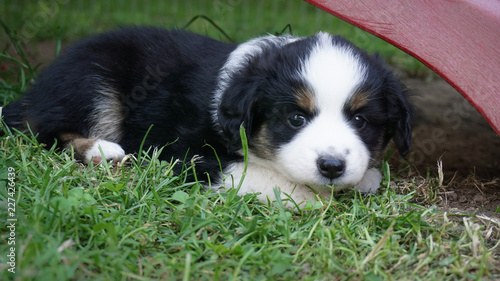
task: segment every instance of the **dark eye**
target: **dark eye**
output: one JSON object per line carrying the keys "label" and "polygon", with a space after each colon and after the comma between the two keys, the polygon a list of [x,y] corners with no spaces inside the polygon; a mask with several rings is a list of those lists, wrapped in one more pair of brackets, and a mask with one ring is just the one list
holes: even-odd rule
{"label": "dark eye", "polygon": [[368,122],[363,116],[359,115],[355,115],[352,120],[353,120],[353,124],[359,129],[361,129],[365,127]]}
{"label": "dark eye", "polygon": [[291,126],[295,128],[300,128],[306,125],[307,121],[306,117],[300,114],[296,114],[288,118],[288,121]]}

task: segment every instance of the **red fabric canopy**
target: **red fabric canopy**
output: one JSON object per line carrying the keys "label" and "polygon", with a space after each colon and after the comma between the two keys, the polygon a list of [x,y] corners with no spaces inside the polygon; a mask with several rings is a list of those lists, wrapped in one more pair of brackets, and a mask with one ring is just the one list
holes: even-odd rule
{"label": "red fabric canopy", "polygon": [[397,0],[367,0],[363,1],[341,0],[304,0],[335,16],[367,31],[387,41],[418,59],[441,76],[460,92],[487,120],[496,132],[500,135],[500,0],[440,0],[436,1],[422,0],[401,1]]}

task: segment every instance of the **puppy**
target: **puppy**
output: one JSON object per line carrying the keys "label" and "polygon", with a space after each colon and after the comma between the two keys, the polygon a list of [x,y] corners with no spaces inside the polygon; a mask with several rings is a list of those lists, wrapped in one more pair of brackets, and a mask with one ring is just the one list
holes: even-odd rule
{"label": "puppy", "polygon": [[[199,160],[192,171],[213,190],[238,186],[246,167],[245,177],[238,194],[257,193],[260,200],[275,200],[273,188],[279,188],[299,205],[319,194],[327,197],[331,192],[351,188],[373,194],[379,186],[382,177],[377,167],[386,145],[392,139],[403,158],[408,153],[411,142],[412,113],[405,88],[379,58],[368,55],[343,38],[321,32],[311,37],[265,36],[240,44],[229,44],[184,31],[147,27],[128,27],[84,40],[76,44],[44,70],[30,90],[19,100],[6,106],[3,111],[5,123],[10,127],[25,131],[29,128],[38,136],[39,141],[51,145],[56,141],[63,148],[73,147],[76,157],[86,163],[101,161],[101,151],[107,160],[120,161],[126,153],[136,153],[144,139],[144,147],[164,147],[159,158],[186,160],[196,156]],[[248,142],[248,164],[244,163],[240,126],[244,127]],[[182,164],[175,168],[179,171],[189,164]]]}

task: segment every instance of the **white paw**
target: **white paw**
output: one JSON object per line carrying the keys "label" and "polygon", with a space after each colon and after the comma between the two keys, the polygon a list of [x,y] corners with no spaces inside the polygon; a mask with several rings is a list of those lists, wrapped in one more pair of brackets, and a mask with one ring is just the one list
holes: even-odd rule
{"label": "white paw", "polygon": [[354,188],[356,190],[360,191],[364,193],[369,193],[374,194],[380,186],[380,185],[382,178],[382,174],[375,168],[369,168],[365,173],[362,179]]}
{"label": "white paw", "polygon": [[115,143],[99,139],[97,139],[91,148],[86,152],[84,161],[87,163],[93,162],[97,164],[102,161],[101,149],[106,160],[111,160],[115,163],[119,162],[125,157],[125,153],[121,146]]}

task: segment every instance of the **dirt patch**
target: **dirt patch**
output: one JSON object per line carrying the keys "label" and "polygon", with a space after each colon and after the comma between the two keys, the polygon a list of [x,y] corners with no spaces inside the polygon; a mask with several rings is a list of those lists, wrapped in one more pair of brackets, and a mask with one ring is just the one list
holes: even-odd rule
{"label": "dirt patch", "polygon": [[[438,205],[445,210],[456,209],[468,213],[483,213],[491,217],[500,218],[500,213],[496,211],[500,208],[500,138],[492,129],[483,118],[458,92],[443,80],[438,78],[429,81],[413,78],[405,78],[404,83],[410,88],[414,95],[412,99],[416,109],[416,119],[413,134],[413,142],[412,151],[407,158],[411,164],[409,171],[408,162],[404,162],[395,154],[391,159],[391,165],[396,171],[405,170],[399,174],[418,178],[425,182],[421,186],[426,187],[426,178],[438,176],[437,161],[442,160],[443,182],[436,192]],[[55,42],[41,42],[35,45],[26,46],[28,56],[34,65],[41,63],[42,67],[50,63],[55,57]],[[62,46],[70,45],[66,43]]]}
{"label": "dirt patch", "polygon": [[[457,209],[467,213],[483,213],[489,216],[500,218],[500,213],[496,212],[500,206],[500,138],[493,130],[486,121],[472,106],[469,102],[444,80],[437,78],[427,82],[420,79],[408,78],[403,80],[413,93],[412,100],[416,110],[416,119],[413,134],[413,142],[412,151],[408,158],[413,167],[410,173],[418,175],[426,179],[427,175],[438,177],[438,161],[442,161],[442,176],[443,182],[437,191],[439,205],[445,210]],[[397,167],[403,167],[403,163],[399,163],[393,159]]]}

